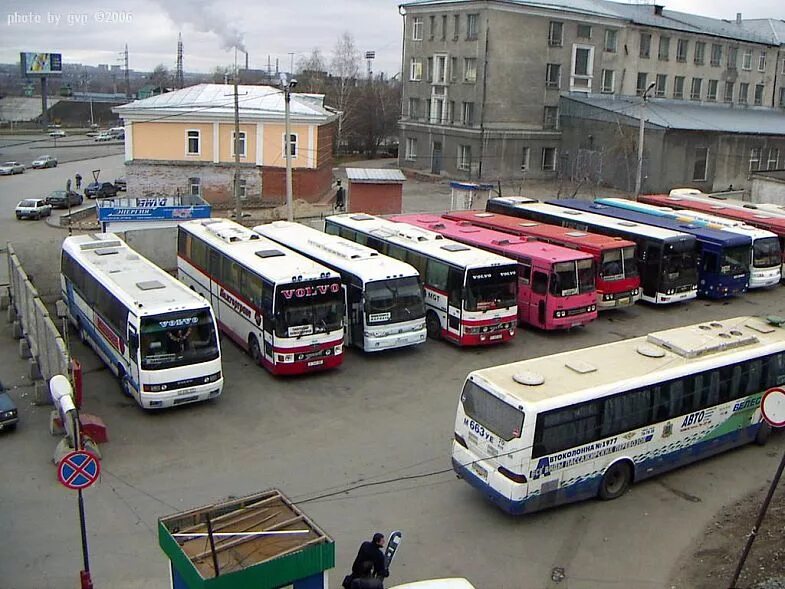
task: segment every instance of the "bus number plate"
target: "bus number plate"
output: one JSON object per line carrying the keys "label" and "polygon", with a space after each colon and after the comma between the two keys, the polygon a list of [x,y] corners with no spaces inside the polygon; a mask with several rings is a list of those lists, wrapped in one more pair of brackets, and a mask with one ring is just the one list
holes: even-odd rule
{"label": "bus number plate", "polygon": [[490,336],[490,340],[498,340],[503,338],[502,334],[495,334]]}
{"label": "bus number plate", "polygon": [[322,365],[323,364],[323,360],[315,360],[307,363],[307,366],[311,367],[316,366]]}
{"label": "bus number plate", "polygon": [[485,480],[487,480],[488,475],[488,471],[477,463],[472,463],[471,467],[474,472],[480,477]]}

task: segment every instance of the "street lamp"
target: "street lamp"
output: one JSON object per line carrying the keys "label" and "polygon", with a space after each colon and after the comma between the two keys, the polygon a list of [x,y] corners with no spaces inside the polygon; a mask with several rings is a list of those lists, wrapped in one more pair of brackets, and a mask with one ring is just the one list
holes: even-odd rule
{"label": "street lamp", "polygon": [[639,110],[639,126],[638,149],[637,171],[635,189],[635,200],[639,197],[641,190],[643,155],[644,129],[644,117],[646,102],[650,91],[654,88],[656,84],[655,82],[651,82],[646,88],[642,94],[641,98],[641,102]]}
{"label": "street lamp", "polygon": [[290,110],[290,98],[291,90],[298,84],[296,79],[288,80],[285,74],[281,74],[280,79],[280,85],[284,93],[285,105],[285,150],[286,172],[286,190],[287,220],[291,222],[293,218],[292,177],[291,152]]}

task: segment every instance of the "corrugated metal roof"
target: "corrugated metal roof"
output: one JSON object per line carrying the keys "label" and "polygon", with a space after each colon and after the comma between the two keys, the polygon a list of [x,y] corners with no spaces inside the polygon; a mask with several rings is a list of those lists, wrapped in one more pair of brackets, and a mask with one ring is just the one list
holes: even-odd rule
{"label": "corrugated metal roof", "polygon": [[[785,135],[785,114],[782,110],[764,107],[746,107],[728,104],[710,104],[676,100],[650,99],[647,103],[644,119],[648,125],[669,129],[711,131],[731,133],[774,135]],[[562,96],[562,100],[573,101],[639,121],[639,107],[641,99],[637,97],[571,94]],[[581,113],[573,113],[576,117],[581,117]]]}
{"label": "corrugated metal roof", "polygon": [[785,45],[785,20],[771,19],[746,19],[742,21],[742,27],[764,37],[770,38],[773,43]]}
{"label": "corrugated metal roof", "polygon": [[362,168],[346,168],[346,173],[349,180],[356,183],[399,183],[406,181],[406,176],[398,169]]}

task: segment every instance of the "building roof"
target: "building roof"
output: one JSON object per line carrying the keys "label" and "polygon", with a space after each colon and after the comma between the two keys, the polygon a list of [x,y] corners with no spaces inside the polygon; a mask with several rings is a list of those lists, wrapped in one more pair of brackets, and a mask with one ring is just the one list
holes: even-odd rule
{"label": "building roof", "polygon": [[[117,107],[112,111],[125,118],[171,117],[188,115],[189,118],[218,119],[233,119],[234,115],[233,85],[220,84],[199,84],[171,92],[136,101]],[[284,91],[272,86],[254,85],[238,85],[238,107],[241,120],[283,120],[285,111]],[[324,95],[291,93],[290,108],[291,121],[308,122],[328,122],[337,115],[332,110],[324,106]]]}
{"label": "building roof", "polygon": [[[754,28],[749,28],[743,23],[662,9],[661,13],[655,12],[655,4],[627,4],[605,0],[499,0],[500,2],[535,9],[552,9],[565,12],[624,20],[634,24],[726,38],[770,45],[774,44],[770,34],[765,34]],[[470,2],[474,0],[413,0],[401,4],[404,8],[413,8],[424,6],[458,4]]]}
{"label": "building roof", "polygon": [[398,169],[362,168],[347,168],[346,173],[349,180],[354,183],[400,183],[406,181],[406,176]]}
{"label": "building roof", "polygon": [[742,27],[763,37],[768,37],[773,44],[785,45],[785,20],[779,19],[773,19],[768,18],[764,19],[746,19],[742,21]]}
{"label": "building roof", "polygon": [[[781,109],[745,106],[722,103],[703,103],[690,101],[659,99],[650,99],[647,103],[644,119],[648,126],[670,129],[720,132],[729,133],[772,135],[785,135],[785,118]],[[570,106],[570,102],[584,105],[626,117],[635,122],[639,121],[639,106],[642,100],[638,97],[610,95],[598,95],[574,93],[562,95],[562,102],[565,106],[561,112],[562,116],[581,118],[594,118],[591,113]]]}
{"label": "building roof", "polygon": [[771,180],[777,180],[781,182],[785,182],[785,170],[773,170],[769,171],[759,171],[754,173],[752,177],[756,177]]}

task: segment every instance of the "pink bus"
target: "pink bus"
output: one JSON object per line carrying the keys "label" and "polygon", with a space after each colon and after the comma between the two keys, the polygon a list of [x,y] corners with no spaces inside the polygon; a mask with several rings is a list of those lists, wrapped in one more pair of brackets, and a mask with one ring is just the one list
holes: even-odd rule
{"label": "pink bus", "polygon": [[447,238],[499,254],[516,261],[518,265],[518,322],[546,330],[566,329],[587,324],[597,318],[594,257],[588,253],[479,227],[429,214],[410,214],[390,217],[393,221],[406,223],[436,232]]}

